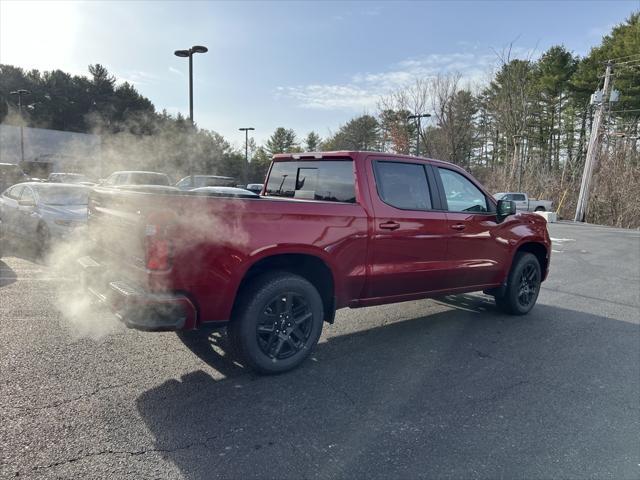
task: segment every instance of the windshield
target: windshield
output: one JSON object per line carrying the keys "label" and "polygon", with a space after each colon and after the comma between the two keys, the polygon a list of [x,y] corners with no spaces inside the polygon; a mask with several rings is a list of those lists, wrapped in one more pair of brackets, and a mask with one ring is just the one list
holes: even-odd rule
{"label": "windshield", "polygon": [[40,203],[51,205],[87,205],[88,201],[88,196],[90,189],[85,187],[46,185],[38,185],[35,189],[38,195]]}

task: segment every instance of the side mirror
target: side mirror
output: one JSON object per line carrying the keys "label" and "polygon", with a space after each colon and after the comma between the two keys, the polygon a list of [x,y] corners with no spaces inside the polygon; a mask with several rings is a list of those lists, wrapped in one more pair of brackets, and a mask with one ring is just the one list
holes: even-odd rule
{"label": "side mirror", "polygon": [[505,218],[510,215],[516,214],[516,202],[509,200],[499,200],[497,203],[497,217],[499,221],[503,220]]}
{"label": "side mirror", "polygon": [[23,199],[25,200],[20,200],[18,201],[18,205],[22,207],[35,207],[35,203],[33,200],[27,199]]}

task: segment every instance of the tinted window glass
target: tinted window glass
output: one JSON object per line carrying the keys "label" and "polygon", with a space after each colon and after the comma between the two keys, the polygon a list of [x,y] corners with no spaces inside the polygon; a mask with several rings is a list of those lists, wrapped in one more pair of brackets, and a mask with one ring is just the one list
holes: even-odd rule
{"label": "tinted window glass", "polygon": [[512,197],[513,197],[512,200],[517,201],[525,201],[525,197],[524,194],[513,194]]}
{"label": "tinted window glass", "polygon": [[283,161],[274,163],[269,178],[266,189],[266,195],[318,200],[355,203],[355,183],[353,169],[353,162],[349,160],[344,161]]}
{"label": "tinted window glass", "polygon": [[377,187],[379,195],[384,202],[397,208],[411,210],[428,210],[432,208],[431,200],[424,165],[412,163],[388,162],[378,161],[375,168]]}
{"label": "tinted window glass", "polygon": [[470,181],[462,175],[454,171],[442,168],[438,168],[444,189],[449,211],[460,212],[487,212],[487,200],[482,192]]}

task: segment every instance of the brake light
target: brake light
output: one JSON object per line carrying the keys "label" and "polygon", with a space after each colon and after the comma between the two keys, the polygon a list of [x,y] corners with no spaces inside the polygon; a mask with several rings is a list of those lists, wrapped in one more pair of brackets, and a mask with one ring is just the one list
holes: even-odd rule
{"label": "brake light", "polygon": [[159,235],[156,231],[157,228],[148,228],[151,226],[147,226],[147,232],[153,231],[153,234],[146,236],[146,267],[150,270],[167,270],[171,267],[172,257],[172,245],[169,239]]}

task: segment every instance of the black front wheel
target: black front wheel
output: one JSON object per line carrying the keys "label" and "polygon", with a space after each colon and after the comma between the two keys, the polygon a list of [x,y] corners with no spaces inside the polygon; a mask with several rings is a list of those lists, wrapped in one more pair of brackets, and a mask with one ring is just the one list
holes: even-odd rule
{"label": "black front wheel", "polygon": [[495,298],[497,306],[507,313],[515,315],[523,315],[529,312],[535,304],[540,290],[542,275],[540,264],[536,256],[530,253],[524,252],[519,252],[515,258],[508,279],[506,288],[503,295],[497,296]]}
{"label": "black front wheel", "polygon": [[297,275],[286,272],[274,272],[256,278],[246,286],[238,299],[238,305],[228,329],[234,349],[248,366],[261,373],[280,373],[294,368],[304,361],[318,341],[322,330],[324,314],[322,300],[316,288],[307,280]]}

